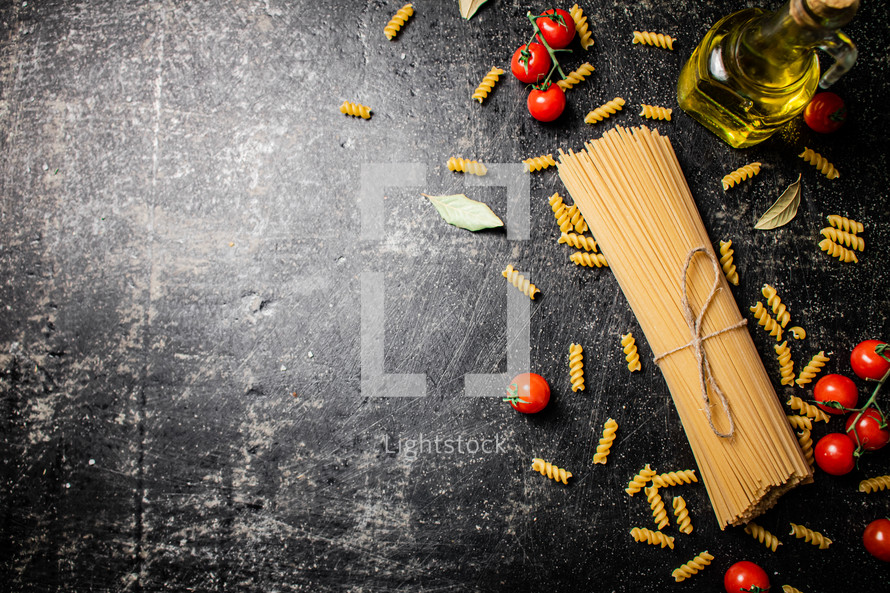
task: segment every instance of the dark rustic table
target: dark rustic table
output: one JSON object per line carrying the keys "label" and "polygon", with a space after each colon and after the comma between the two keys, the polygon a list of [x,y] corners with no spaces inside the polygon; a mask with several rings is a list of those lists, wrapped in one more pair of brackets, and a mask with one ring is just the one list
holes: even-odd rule
{"label": "dark rustic table", "polygon": [[[846,31],[860,47],[859,61],[834,89],[847,100],[851,120],[835,135],[816,135],[797,121],[754,149],[732,150],[676,108],[675,87],[680,68],[711,24],[746,2],[583,2],[596,43],[565,58],[570,67],[590,60],[596,73],[570,92],[568,111],[553,125],[538,124],[526,114],[524,85],[506,75],[482,107],[469,96],[491,65],[504,66],[531,29],[524,13],[547,6],[492,0],[470,21],[459,18],[457,2],[416,1],[417,12],[393,42],[383,38],[383,27],[402,2],[167,1],[16,2],[0,2],[0,454],[0,591],[561,591],[719,590],[727,566],[750,559],[769,571],[774,587],[791,584],[803,591],[887,591],[888,567],[865,553],[860,536],[867,522],[890,514],[890,492],[859,493],[859,479],[890,473],[890,453],[869,455],[853,473],[837,479],[816,470],[816,481],[789,493],[758,521],[784,542],[774,554],[737,527],[720,531],[701,483],[666,490],[687,500],[695,529],[671,550],[634,543],[630,527],[654,527],[647,503],[622,491],[645,462],[662,472],[696,465],[652,353],[610,270],[575,267],[559,237],[546,198],[564,189],[554,168],[528,175],[517,164],[526,157],[577,147],[613,124],[641,125],[640,103],[674,106],[672,121],[650,124],[671,138],[712,240],[732,239],[742,282],[732,292],[743,311],[758,301],[763,283],[775,286],[809,336],[793,344],[797,369],[820,349],[832,356],[825,371],[851,374],[847,354],[861,339],[890,336],[888,165],[888,3],[866,0]],[[507,223],[506,229],[471,233],[445,224],[421,194],[465,193],[490,205]],[[553,388],[552,404],[537,416],[520,416],[498,398],[507,380],[520,368],[546,375]],[[816,247],[828,213],[863,221],[866,246],[858,264],[842,264]],[[803,199],[797,218],[777,231],[754,231],[753,222],[802,173]],[[772,339],[752,324],[751,332],[781,398],[810,391],[780,386]],[[587,390],[572,394],[566,364],[571,341],[585,346]],[[608,416],[621,425],[607,466],[593,466],[591,457]],[[716,557],[712,565],[686,583],[674,584],[670,571],[705,549]],[[617,95],[628,100],[626,109],[598,128],[582,123],[587,111]],[[765,163],[760,176],[725,193],[718,182],[727,171],[754,160]],[[508,286],[500,272],[510,262],[543,290],[533,303]],[[567,488],[530,471],[533,456],[554,461],[575,473]],[[796,156],[807,145],[832,159],[842,177],[829,181]],[[630,44],[633,29],[666,32],[677,38],[674,52]],[[637,335],[644,369],[631,375],[625,367],[618,336],[630,330]],[[479,159],[491,167],[486,178],[451,173],[444,164],[451,155]],[[824,551],[788,535],[790,522],[808,525],[835,541]],[[337,109],[344,99],[372,106],[371,120],[344,117]],[[813,434],[840,429],[841,419]]]}

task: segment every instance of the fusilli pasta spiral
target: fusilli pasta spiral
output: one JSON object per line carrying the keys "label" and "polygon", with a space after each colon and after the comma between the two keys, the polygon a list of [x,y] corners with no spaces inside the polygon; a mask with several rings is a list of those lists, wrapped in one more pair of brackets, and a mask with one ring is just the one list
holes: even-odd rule
{"label": "fusilli pasta spiral", "polygon": [[653,476],[652,480],[654,485],[660,487],[674,486],[698,482],[698,480],[694,470],[683,470],[679,471],[667,472]]}
{"label": "fusilli pasta spiral", "polygon": [[631,497],[638,492],[656,475],[655,471],[651,469],[650,464],[646,464],[644,468],[629,482],[628,486],[625,490]]}
{"label": "fusilli pasta spiral", "polygon": [[573,392],[582,391],[585,389],[583,363],[583,349],[581,345],[574,343],[570,345],[569,354],[569,363],[571,384]]}
{"label": "fusilli pasta spiral", "polygon": [[811,382],[815,375],[819,373],[826,363],[830,360],[829,357],[825,356],[824,351],[821,351],[814,355],[810,361],[802,370],[796,381],[798,386],[802,386]]}
{"label": "fusilli pasta spiral", "polygon": [[725,191],[746,179],[753,177],[759,173],[761,169],[761,162],[754,162],[740,167],[726,175],[721,180],[724,191]]}
{"label": "fusilli pasta spiral", "polygon": [[737,269],[733,262],[734,251],[732,248],[732,241],[721,241],[719,250],[720,256],[719,262],[728,281],[737,286],[739,283],[739,276],[737,272]]}
{"label": "fusilli pasta spiral", "polygon": [[791,527],[791,532],[789,533],[799,539],[803,539],[807,542],[819,547],[819,549],[826,549],[834,542],[820,533],[798,524],[790,523]]}
{"label": "fusilli pasta spiral", "polygon": [[706,551],[704,551],[672,572],[672,576],[675,578],[675,582],[680,582],[696,574],[710,564],[714,557]]}
{"label": "fusilli pasta spiral", "polygon": [[782,592],[785,593],[803,593],[802,591],[791,586],[786,584],[782,586]]}
{"label": "fusilli pasta spiral", "polygon": [[631,332],[621,336],[621,343],[627,364],[627,368],[632,372],[641,370],[641,364],[635,340]]}
{"label": "fusilli pasta spiral", "polygon": [[670,121],[671,119],[672,109],[654,105],[642,104],[640,115],[648,119],[665,120]]}
{"label": "fusilli pasta spiral", "polygon": [[750,308],[759,325],[763,326],[765,331],[769,332],[771,336],[775,337],[777,342],[781,340],[783,331],[780,325],[770,314],[759,300],[755,306]]}
{"label": "fusilli pasta spiral", "polygon": [[591,253],[579,251],[570,255],[570,260],[577,265],[589,267],[608,267],[608,264],[603,254],[599,253]]}
{"label": "fusilli pasta spiral", "polygon": [[841,230],[855,234],[863,232],[864,228],[863,223],[838,215],[827,215],[827,219],[830,225]]}
{"label": "fusilli pasta spiral", "polygon": [[606,464],[611,447],[616,437],[618,425],[614,419],[610,418],[605,422],[602,436],[599,441],[596,452],[593,457],[593,463],[602,464]]}
{"label": "fusilli pasta spiral", "polygon": [[825,237],[839,244],[842,244],[855,250],[864,251],[865,245],[864,239],[855,234],[832,227],[826,227],[821,230],[821,234]]}
{"label": "fusilli pasta spiral", "polygon": [[536,294],[540,292],[540,290],[520,273],[514,269],[512,265],[508,265],[502,272],[502,274],[508,281],[531,299],[534,300]]}
{"label": "fusilli pasta spiral", "polygon": [[371,115],[370,107],[357,103],[345,101],[340,105],[340,112],[343,114],[355,117],[360,117],[364,119],[370,119]]}
{"label": "fusilli pasta spiral", "polygon": [[805,339],[807,335],[805,329],[799,326],[794,326],[788,329],[788,330],[792,335],[794,339],[799,340]]}
{"label": "fusilli pasta spiral", "polygon": [[794,366],[787,340],[774,346],[777,355],[780,368],[780,373],[782,378],[780,384],[785,385],[793,385],[795,380]]}
{"label": "fusilli pasta spiral", "polygon": [[813,467],[814,461],[814,449],[811,431],[806,429],[797,433],[798,439],[801,449],[804,454],[805,459],[810,467]]}
{"label": "fusilli pasta spiral", "polygon": [[673,50],[673,43],[677,39],[663,34],[646,31],[634,31],[632,44],[641,44],[655,46],[670,50]]}
{"label": "fusilli pasta spiral", "polygon": [[858,258],[854,252],[836,243],[830,239],[826,238],[819,242],[819,248],[823,251],[845,263],[858,263]]}
{"label": "fusilli pasta spiral", "polygon": [[499,81],[499,76],[504,74],[504,70],[495,66],[490,69],[472,95],[471,98],[476,100],[481,104],[493,89],[494,85]]}
{"label": "fusilli pasta spiral", "polygon": [[574,4],[569,11],[574,23],[581,47],[585,50],[588,50],[594,43],[591,33],[589,29],[587,17],[583,14],[583,10],[576,4]]}
{"label": "fusilli pasta spiral", "polygon": [[585,62],[576,69],[568,74],[566,78],[556,82],[557,85],[565,91],[582,82],[594,71],[594,67],[589,63]]}
{"label": "fusilli pasta spiral", "polygon": [[551,154],[544,155],[530,158],[522,161],[524,163],[526,172],[533,172],[545,169],[551,166],[556,166],[556,163]]}
{"label": "fusilli pasta spiral", "polygon": [[579,232],[583,232],[587,230],[587,224],[576,204],[567,207],[562,203],[562,207],[555,209],[554,213],[558,225],[562,233],[567,233],[574,229]]}
{"label": "fusilli pasta spiral", "polygon": [[798,156],[815,167],[830,180],[839,177],[839,173],[831,163],[821,155],[815,152],[811,149],[805,147],[804,151]]}
{"label": "fusilli pasta spiral", "polygon": [[447,162],[448,171],[462,172],[482,176],[487,175],[487,169],[485,165],[475,160],[466,159],[457,157],[451,157]]}
{"label": "fusilli pasta spiral", "polygon": [[745,527],[744,531],[772,551],[776,552],[778,546],[782,544],[773,534],[764,528],[757,524],[751,522]]}
{"label": "fusilli pasta spiral", "polygon": [[685,499],[681,496],[677,496],[673,498],[672,503],[673,510],[677,521],[678,529],[681,533],[691,534],[693,530]]}
{"label": "fusilli pasta spiral", "polygon": [[644,491],[651,508],[654,520],[659,530],[669,525],[669,521],[663,500],[659,493],[659,489],[656,487],[647,487]]}
{"label": "fusilli pasta spiral", "polygon": [[803,415],[816,421],[828,422],[829,416],[821,409],[805,401],[797,396],[791,396],[786,404],[790,406],[792,410],[798,411]]}
{"label": "fusilli pasta spiral", "polygon": [[572,477],[572,473],[556,466],[539,458],[534,458],[532,469],[553,480],[567,484],[568,478]]}
{"label": "fusilli pasta spiral", "polygon": [[879,477],[869,478],[861,481],[859,485],[859,492],[869,493],[886,489],[890,489],[890,475],[877,476]]}
{"label": "fusilli pasta spiral", "polygon": [[812,419],[805,416],[797,415],[787,415],[787,418],[792,428],[806,430],[812,430]]}
{"label": "fusilli pasta spiral", "polygon": [[659,531],[653,531],[645,528],[633,527],[630,532],[636,542],[645,542],[650,545],[658,545],[662,548],[669,547],[667,548],[674,549],[674,537],[665,534]]}
{"label": "fusilli pasta spiral", "polygon": [[776,289],[765,283],[762,288],[762,294],[767,300],[767,305],[771,308],[776,319],[784,329],[790,320],[790,315],[785,304],[780,301],[782,300],[778,297]]}
{"label": "fusilli pasta spiral", "polygon": [[593,252],[597,252],[597,244],[594,238],[574,233],[567,233],[563,232],[558,240],[558,243],[563,244],[567,244],[575,248]]}
{"label": "fusilli pasta spiral", "polygon": [[384,33],[388,40],[392,40],[400,30],[405,23],[414,13],[414,9],[412,4],[408,3],[398,10],[392,18],[387,24],[384,29]]}
{"label": "fusilli pasta spiral", "polygon": [[625,104],[625,100],[619,96],[590,111],[585,117],[584,122],[588,124],[593,124],[604,120],[622,109]]}

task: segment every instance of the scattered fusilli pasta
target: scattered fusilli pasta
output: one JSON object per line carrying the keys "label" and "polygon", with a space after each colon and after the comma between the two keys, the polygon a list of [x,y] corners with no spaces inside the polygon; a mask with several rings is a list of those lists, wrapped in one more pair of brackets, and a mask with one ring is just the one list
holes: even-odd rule
{"label": "scattered fusilli pasta", "polygon": [[630,532],[636,542],[645,542],[650,545],[658,545],[662,548],[669,547],[667,548],[674,549],[674,537],[665,534],[659,531],[653,531],[645,528],[633,527]]}
{"label": "scattered fusilli pasta", "polygon": [[531,299],[534,300],[536,294],[540,292],[540,290],[520,273],[514,269],[512,265],[508,265],[502,272],[502,274],[508,281]]}
{"label": "scattered fusilli pasta", "polygon": [[820,232],[824,237],[833,241],[838,244],[842,244],[852,249],[860,251],[864,251],[865,245],[864,239],[855,234],[832,227],[825,227]]}
{"label": "scattered fusilli pasta", "polygon": [[574,343],[570,345],[569,354],[569,363],[571,384],[573,392],[582,391],[585,389],[583,363],[583,349],[581,345]]}
{"label": "scattered fusilli pasta", "polygon": [[447,163],[448,171],[462,172],[482,176],[487,175],[487,169],[485,165],[475,160],[466,159],[457,157],[450,157]]}
{"label": "scattered fusilli pasta", "polygon": [[783,544],[774,535],[764,528],[757,524],[750,522],[744,529],[745,533],[749,534],[762,544],[774,552],[776,552],[778,546]]}
{"label": "scattered fusilli pasta", "polygon": [[811,149],[805,147],[804,151],[798,156],[814,166],[829,179],[834,179],[839,177],[839,173],[831,163],[821,155],[815,152]]}
{"label": "scattered fusilli pasta", "polygon": [[732,248],[732,241],[721,241],[719,250],[720,256],[719,262],[728,281],[737,286],[739,283],[739,276],[733,261],[734,251]]}
{"label": "scattered fusilli pasta", "polygon": [[570,260],[577,265],[589,267],[608,267],[608,264],[603,254],[599,253],[591,253],[579,251],[570,255]]}
{"label": "scattered fusilli pasta", "polygon": [[804,593],[801,591],[787,584],[782,586],[782,592],[785,593]]}
{"label": "scattered fusilli pasta", "polygon": [[644,491],[651,508],[654,520],[659,530],[669,525],[669,521],[663,500],[659,493],[659,489],[656,487],[647,487]]}
{"label": "scattered fusilli pasta", "polygon": [[803,539],[807,542],[819,547],[819,549],[826,549],[831,545],[832,541],[820,533],[798,524],[790,523],[791,527],[791,532],[789,533],[799,539]]}
{"label": "scattered fusilli pasta", "polygon": [[791,396],[786,403],[791,409],[799,412],[803,415],[816,421],[828,422],[829,416],[822,410],[816,406],[809,403],[797,396]]}
{"label": "scattered fusilli pasta", "polygon": [[642,104],[640,115],[648,119],[665,120],[670,121],[671,119],[672,109],[654,105]]}
{"label": "scattered fusilli pasta", "polygon": [[472,95],[471,98],[476,100],[481,104],[492,90],[494,86],[499,80],[500,75],[504,74],[504,70],[495,66],[490,69]]}
{"label": "scattered fusilli pasta", "polygon": [[830,359],[825,355],[824,351],[821,351],[814,355],[810,361],[802,370],[796,382],[798,386],[802,386],[811,382],[814,377],[819,373],[824,366]]}
{"label": "scattered fusilli pasta", "polygon": [[593,252],[597,252],[597,244],[594,238],[574,233],[567,233],[563,232],[558,240],[558,243],[563,244],[567,244],[575,248]]}
{"label": "scattered fusilli pasta", "polygon": [[596,108],[588,113],[585,117],[584,122],[588,124],[593,124],[604,120],[622,109],[625,104],[625,100],[621,97],[617,97],[612,100]]}
{"label": "scattered fusilli pasta", "polygon": [[340,105],[340,112],[343,114],[355,117],[360,117],[364,119],[370,119],[371,115],[370,107],[357,103],[345,101]]}
{"label": "scattered fusilli pasta", "polygon": [[654,485],[658,487],[663,487],[674,486],[698,482],[698,480],[694,470],[682,470],[680,471],[667,472],[653,476],[652,480]]}
{"label": "scattered fusilli pasta", "polygon": [[412,4],[408,3],[398,10],[392,18],[387,24],[384,29],[384,33],[388,40],[392,40],[397,34],[405,23],[414,13],[414,9]]}
{"label": "scattered fusilli pasta", "polygon": [[628,486],[625,490],[631,497],[638,492],[656,475],[655,471],[651,469],[650,464],[646,464],[644,468],[629,482]]}
{"label": "scattered fusilli pasta", "polygon": [[879,477],[869,478],[861,481],[859,485],[859,492],[869,493],[886,489],[890,489],[890,475],[877,476]]}
{"label": "scattered fusilli pasta", "polygon": [[678,529],[681,533],[690,534],[692,533],[693,529],[685,500],[682,496],[677,496],[672,499],[672,505],[677,522]]}
{"label": "scattered fusilli pasta", "polygon": [[776,289],[765,283],[762,288],[762,294],[767,300],[767,306],[771,308],[776,319],[784,329],[790,320],[790,315],[785,304],[780,301],[782,300],[778,297]]}
{"label": "scattered fusilli pasta", "polygon": [[725,191],[744,180],[752,177],[758,174],[761,169],[761,162],[752,162],[754,163],[747,164],[731,172],[723,177],[721,181],[724,191]]}
{"label": "scattered fusilli pasta", "polygon": [[631,372],[640,371],[641,367],[638,351],[635,340],[631,332],[629,332],[621,337],[621,343],[629,371]]}
{"label": "scattered fusilli pasta", "polygon": [[797,326],[792,327],[787,330],[792,334],[793,338],[797,340],[801,340],[806,338],[806,332],[803,327]]}
{"label": "scattered fusilli pasta", "polygon": [[827,215],[827,219],[830,225],[841,230],[855,234],[863,232],[864,228],[863,224],[854,220],[838,215]]}
{"label": "scattered fusilli pasta", "polygon": [[568,478],[572,477],[572,473],[556,466],[539,458],[534,458],[532,469],[553,480],[567,484]]}
{"label": "scattered fusilli pasta", "polygon": [[819,248],[823,251],[845,263],[858,263],[858,259],[856,255],[853,251],[842,246],[827,238],[826,238],[819,242]]}
{"label": "scattered fusilli pasta", "polygon": [[551,154],[536,157],[532,157],[523,161],[526,172],[533,172],[545,169],[551,166],[556,166],[556,163]]}
{"label": "scattered fusilli pasta", "polygon": [[605,422],[602,436],[599,441],[596,452],[593,457],[593,463],[602,464],[606,464],[612,445],[616,437],[618,425],[614,419],[610,418]]}
{"label": "scattered fusilli pasta", "polygon": [[804,430],[812,430],[812,419],[805,416],[797,415],[787,415],[787,418],[792,428]]}
{"label": "scattered fusilli pasta", "polygon": [[814,447],[810,429],[809,431],[805,429],[797,433],[799,443],[807,463],[812,469],[814,462]]}
{"label": "scattered fusilli pasta", "polygon": [[585,62],[579,66],[576,70],[570,72],[565,79],[557,81],[556,84],[565,91],[582,82],[594,71],[594,67],[589,63]]}
{"label": "scattered fusilli pasta", "polygon": [[673,43],[677,39],[663,34],[646,31],[634,31],[632,44],[641,44],[659,47],[670,50],[673,50]]}
{"label": "scattered fusilli pasta", "polygon": [[585,50],[588,50],[594,43],[591,33],[589,29],[587,17],[583,14],[583,10],[576,4],[574,4],[569,11],[574,23],[581,47]]}
{"label": "scattered fusilli pasta", "polygon": [[780,368],[780,373],[782,378],[780,384],[785,385],[794,385],[795,378],[794,367],[794,363],[792,359],[790,350],[787,340],[774,346],[777,355]]}
{"label": "scattered fusilli pasta", "polygon": [[758,321],[758,325],[763,326],[764,330],[770,333],[770,335],[775,337],[777,342],[781,340],[783,331],[780,325],[770,314],[759,300],[754,307],[750,307],[750,310]]}
{"label": "scattered fusilli pasta", "polygon": [[715,557],[706,551],[704,551],[672,572],[672,576],[675,578],[675,582],[680,582],[692,576],[705,568]]}

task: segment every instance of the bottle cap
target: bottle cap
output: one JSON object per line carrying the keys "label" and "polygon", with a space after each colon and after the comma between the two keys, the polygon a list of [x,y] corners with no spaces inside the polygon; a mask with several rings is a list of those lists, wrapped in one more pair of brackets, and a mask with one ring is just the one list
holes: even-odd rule
{"label": "bottle cap", "polygon": [[790,5],[791,15],[800,24],[805,26],[835,29],[844,25],[851,21],[859,7],[859,0],[791,0]]}

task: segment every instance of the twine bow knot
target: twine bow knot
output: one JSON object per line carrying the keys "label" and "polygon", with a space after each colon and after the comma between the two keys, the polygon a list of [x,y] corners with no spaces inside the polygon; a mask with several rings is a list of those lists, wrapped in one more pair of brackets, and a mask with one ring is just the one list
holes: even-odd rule
{"label": "twine bow knot", "polygon": [[[702,336],[701,327],[708,309],[719,290],[720,272],[719,262],[715,256],[704,247],[700,246],[689,251],[683,268],[681,280],[683,313],[691,334],[690,342],[660,355],[655,358],[656,365],[662,359],[669,355],[689,347],[693,348],[698,365],[702,397],[705,413],[710,427],[717,436],[730,439],[734,433],[734,422],[727,398],[716,382],[703,344],[705,340],[735,329],[744,327],[747,323],[746,319],[715,332]],[[694,256],[701,251],[712,263],[714,271],[714,282],[697,318],[694,314],[689,304],[687,274]],[[708,391],[709,387],[718,398],[729,422],[729,430],[725,433],[719,431],[713,422],[710,397]]]}

